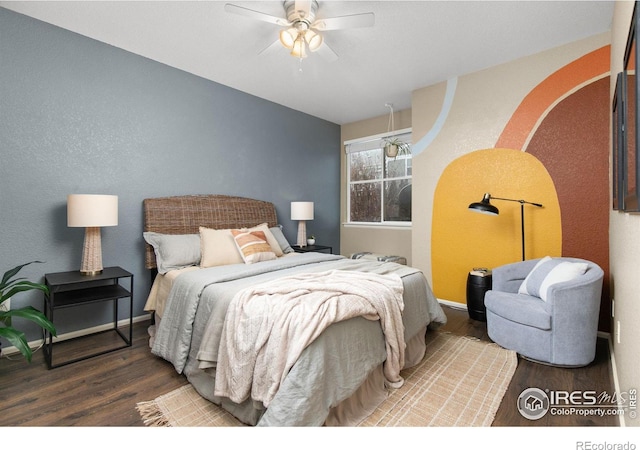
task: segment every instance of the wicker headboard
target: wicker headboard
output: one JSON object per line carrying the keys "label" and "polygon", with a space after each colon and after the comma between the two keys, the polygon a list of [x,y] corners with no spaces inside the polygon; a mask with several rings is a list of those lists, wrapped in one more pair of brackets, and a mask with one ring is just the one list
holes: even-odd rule
{"label": "wicker headboard", "polygon": [[[189,195],[169,197],[143,199],[144,217],[144,231],[151,231],[164,234],[198,234],[200,226],[216,229],[222,229],[251,227],[266,222],[270,228],[277,225],[276,207],[270,202],[240,197],[223,195]],[[145,266],[149,269],[156,269],[156,264],[154,250],[149,244],[145,244]]]}

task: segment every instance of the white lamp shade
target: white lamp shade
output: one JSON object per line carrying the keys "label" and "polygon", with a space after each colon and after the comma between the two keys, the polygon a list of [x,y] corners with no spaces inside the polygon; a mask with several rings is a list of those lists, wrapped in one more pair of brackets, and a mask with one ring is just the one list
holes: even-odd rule
{"label": "white lamp shade", "polygon": [[283,46],[289,50],[293,49],[295,40],[298,36],[298,32],[294,27],[289,29],[284,29],[280,31],[279,36],[280,41]]}
{"label": "white lamp shade", "polygon": [[319,34],[314,32],[314,31],[310,29],[305,32],[305,39],[309,47],[310,51],[316,51],[322,45],[323,41],[323,37]]}
{"label": "white lamp shade", "polygon": [[67,218],[69,227],[93,227],[118,226],[118,197],[114,195],[70,194],[67,199]]}
{"label": "white lamp shade", "polygon": [[314,220],[314,202],[291,202],[291,220]]}

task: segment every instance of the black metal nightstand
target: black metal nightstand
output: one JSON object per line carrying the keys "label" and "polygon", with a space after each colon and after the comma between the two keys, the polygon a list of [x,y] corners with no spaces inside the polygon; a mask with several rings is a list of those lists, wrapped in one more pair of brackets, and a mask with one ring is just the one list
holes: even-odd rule
{"label": "black metal nightstand", "polygon": [[295,252],[303,253],[310,252],[320,252],[327,251],[332,254],[332,247],[330,246],[318,245],[308,245],[304,247],[302,247],[295,245],[290,246],[293,248]]}
{"label": "black metal nightstand", "polygon": [[[132,342],[133,314],[133,274],[119,267],[107,267],[100,274],[92,275],[84,275],[77,271],[53,273],[45,274],[45,283],[49,289],[49,294],[44,296],[44,306],[45,314],[50,321],[54,323],[54,312],[63,308],[67,308],[99,302],[113,301],[113,327],[108,329],[73,338],[78,339],[98,334],[112,331],[118,334],[125,344],[116,347],[91,353],[55,364],[53,360],[53,336],[45,330],[43,350],[49,369],[69,364],[131,346]],[[118,326],[118,306],[119,300],[129,298],[129,304],[128,337]],[[128,279],[128,286],[122,286],[121,279],[126,284]]]}

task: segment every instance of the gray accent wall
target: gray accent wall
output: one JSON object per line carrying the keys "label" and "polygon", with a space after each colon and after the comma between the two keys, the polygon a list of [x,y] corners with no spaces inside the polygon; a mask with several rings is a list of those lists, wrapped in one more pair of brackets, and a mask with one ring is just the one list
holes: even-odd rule
{"label": "gray accent wall", "polygon": [[[84,229],[66,227],[66,196],[73,193],[119,195],[119,225],[102,229],[103,266],[118,265],[134,273],[134,316],[141,316],[150,285],[150,275],[144,267],[143,214],[143,198],[190,194],[229,194],[274,202],[286,237],[295,244],[297,225],[289,218],[290,201],[315,201],[315,220],[307,223],[308,233],[314,233],[319,244],[331,245],[337,253],[339,247],[340,125],[316,118],[19,14],[0,7],[0,275],[17,264],[39,259],[45,263],[27,267],[22,274],[32,281],[42,281],[45,273],[80,269]],[[112,314],[107,304],[70,309],[55,317],[59,334],[108,323]],[[42,310],[42,297],[35,293],[23,293],[12,300],[12,307],[32,305]],[[40,338],[37,327],[15,321],[31,340]]]}

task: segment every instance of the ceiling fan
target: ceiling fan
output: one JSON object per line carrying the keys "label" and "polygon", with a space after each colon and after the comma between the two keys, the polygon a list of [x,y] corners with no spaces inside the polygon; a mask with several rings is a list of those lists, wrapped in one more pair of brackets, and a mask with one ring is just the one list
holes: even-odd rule
{"label": "ceiling fan", "polygon": [[224,6],[227,12],[237,14],[283,27],[279,34],[279,39],[274,44],[280,43],[289,50],[291,55],[301,59],[307,57],[307,49],[312,52],[317,51],[329,60],[335,60],[338,56],[325,42],[320,32],[351,28],[374,26],[375,17],[373,12],[326,18],[317,18],[318,0],[285,0],[283,4],[285,17],[279,17],[228,3]]}

